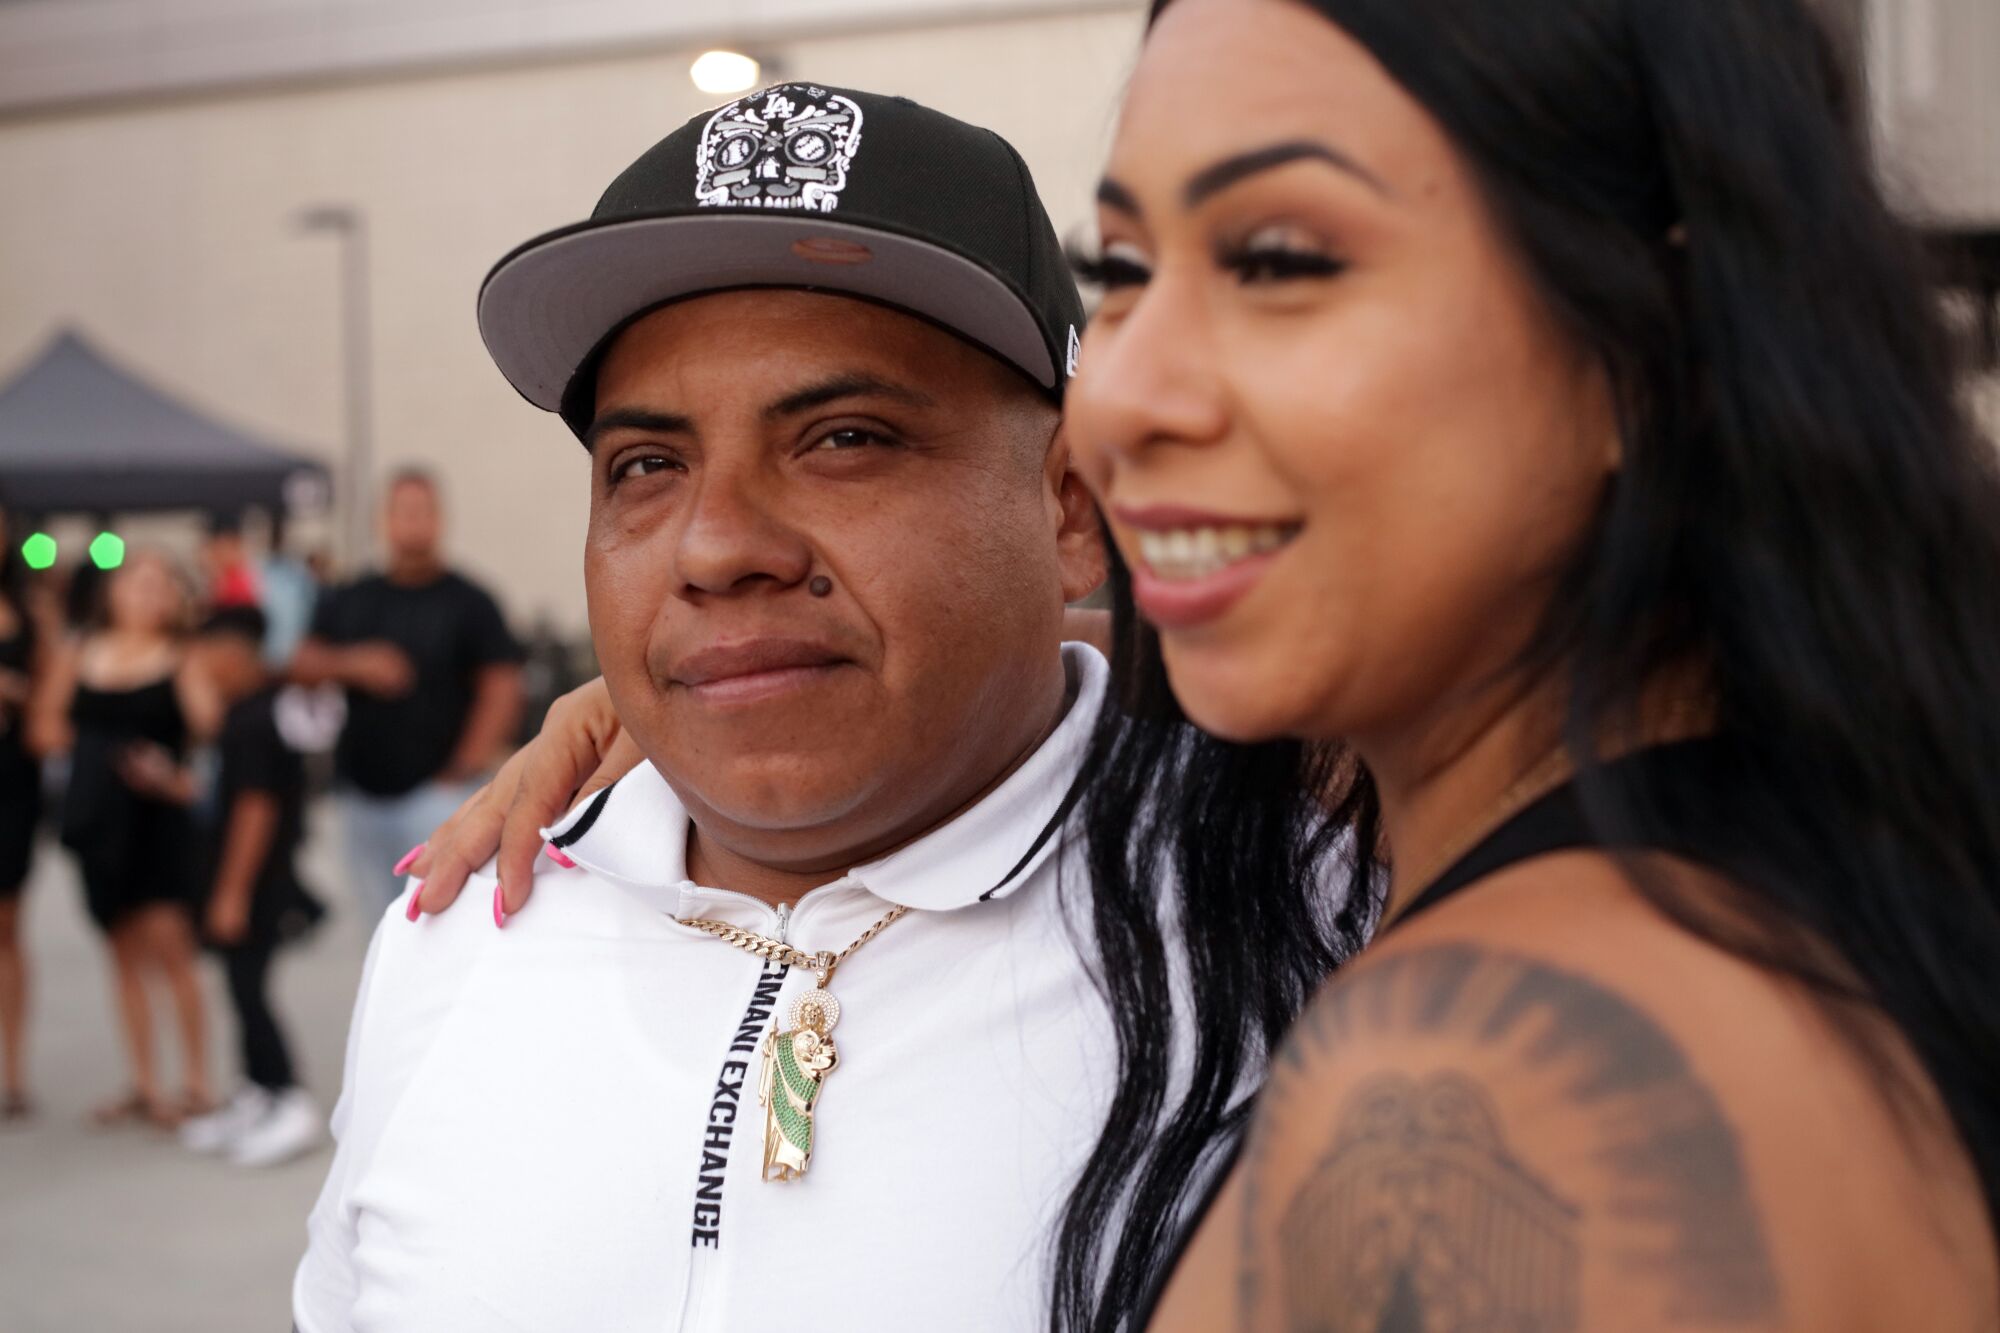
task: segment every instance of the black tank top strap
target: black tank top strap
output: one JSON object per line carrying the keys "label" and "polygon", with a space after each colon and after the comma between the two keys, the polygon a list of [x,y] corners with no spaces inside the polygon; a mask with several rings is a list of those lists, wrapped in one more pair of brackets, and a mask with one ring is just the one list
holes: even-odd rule
{"label": "black tank top strap", "polygon": [[1552,853],[1591,846],[1595,843],[1573,784],[1565,783],[1517,813],[1436,878],[1385,928],[1383,933],[1434,907],[1507,867]]}
{"label": "black tank top strap", "polygon": [[[1435,879],[1381,933],[1386,933],[1512,865],[1557,852],[1607,846],[1607,842],[1587,819],[1574,782],[1556,788],[1510,818]],[[1663,795],[1707,788],[1720,779],[1727,766],[1718,741],[1692,740],[1653,747],[1616,760],[1605,767],[1622,782]],[[1706,838],[1695,828],[1648,839],[1661,845],[1644,849],[1690,854],[1700,860]]]}

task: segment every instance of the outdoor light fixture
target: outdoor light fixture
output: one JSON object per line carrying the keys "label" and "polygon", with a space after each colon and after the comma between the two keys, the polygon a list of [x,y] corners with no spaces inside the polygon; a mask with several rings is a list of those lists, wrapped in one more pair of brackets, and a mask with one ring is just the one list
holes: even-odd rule
{"label": "outdoor light fixture", "polygon": [[58,544],[52,536],[43,532],[35,532],[24,540],[20,549],[24,563],[32,570],[45,570],[53,567],[57,558]]}
{"label": "outdoor light fixture", "polygon": [[89,545],[88,552],[93,564],[101,570],[108,571],[116,569],[123,564],[126,552],[126,544],[122,538],[111,532],[105,531],[98,534]]}
{"label": "outdoor light fixture", "polygon": [[710,50],[702,54],[692,63],[689,73],[693,84],[703,93],[717,95],[741,93],[758,85],[762,72],[760,64],[756,59],[742,53],[728,50]]}

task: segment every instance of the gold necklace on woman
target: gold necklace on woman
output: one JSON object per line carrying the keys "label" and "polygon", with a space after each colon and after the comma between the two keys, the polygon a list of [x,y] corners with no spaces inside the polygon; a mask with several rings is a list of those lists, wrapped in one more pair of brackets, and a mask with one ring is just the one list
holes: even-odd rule
{"label": "gold necklace on woman", "polygon": [[759,1086],[759,1101],[765,1112],[762,1179],[792,1181],[807,1173],[814,1150],[814,1111],[825,1078],[837,1066],[839,1057],[830,1035],[841,1014],[840,1004],[826,987],[837,966],[909,910],[898,904],[838,954],[827,952],[808,954],[784,942],[722,921],[675,918],[681,925],[696,929],[765,960],[813,970],[816,985],[795,1000],[788,1011],[789,1027],[781,1032],[775,1023],[760,1047],[764,1059]]}

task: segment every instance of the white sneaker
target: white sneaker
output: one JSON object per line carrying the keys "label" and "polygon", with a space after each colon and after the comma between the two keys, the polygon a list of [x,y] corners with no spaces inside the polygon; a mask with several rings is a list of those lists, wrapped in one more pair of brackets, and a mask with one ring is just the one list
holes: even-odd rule
{"label": "white sneaker", "polygon": [[207,1154],[218,1153],[229,1147],[239,1136],[266,1116],[273,1100],[269,1091],[250,1083],[237,1091],[227,1104],[217,1110],[183,1123],[179,1130],[179,1139],[182,1145],[193,1152]]}
{"label": "white sneaker", "polygon": [[302,1089],[293,1088],[273,1098],[265,1115],[235,1139],[228,1149],[229,1160],[238,1166],[261,1167],[276,1165],[301,1155],[319,1144],[325,1135],[324,1121],[315,1103]]}

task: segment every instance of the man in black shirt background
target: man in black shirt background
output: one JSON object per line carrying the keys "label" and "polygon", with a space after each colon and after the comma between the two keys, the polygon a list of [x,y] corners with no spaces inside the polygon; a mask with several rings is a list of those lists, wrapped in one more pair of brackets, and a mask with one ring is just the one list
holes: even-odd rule
{"label": "man in black shirt background", "polygon": [[520,651],[492,597],[470,580],[446,567],[441,554],[442,514],[437,483],[424,471],[406,468],[389,479],[382,511],[387,567],[323,595],[292,665],[292,678],[304,684],[335,683],[343,687],[349,712],[335,754],[356,893],[368,911],[384,908],[399,887],[393,868],[468,795],[514,733],[521,705]]}

